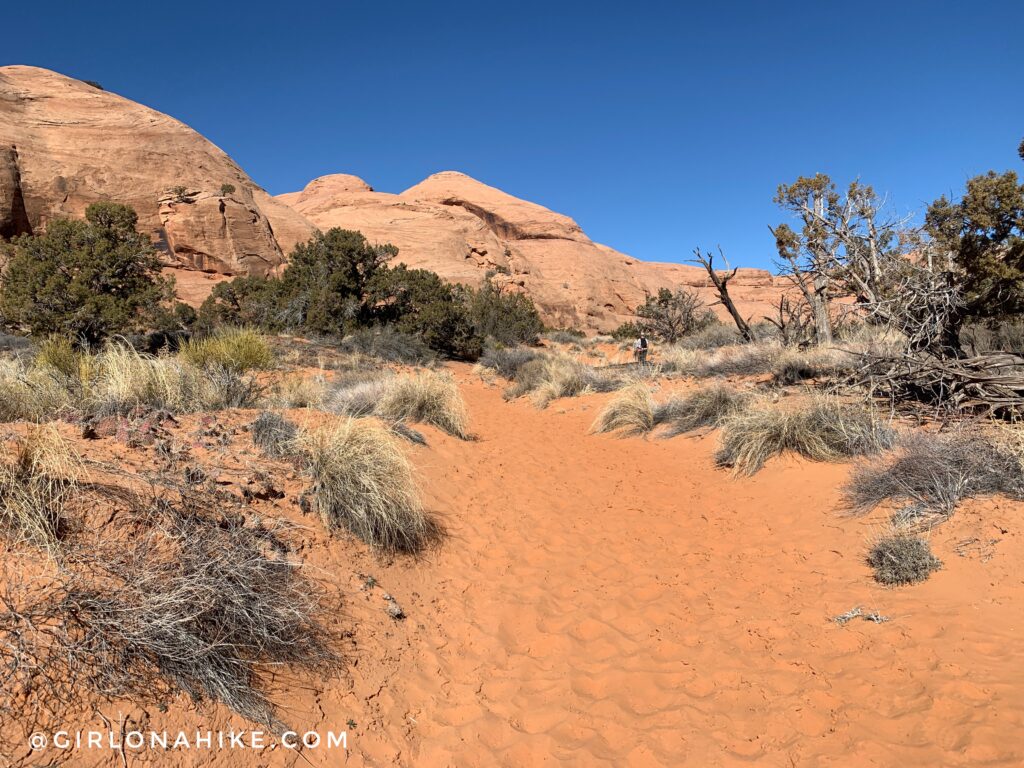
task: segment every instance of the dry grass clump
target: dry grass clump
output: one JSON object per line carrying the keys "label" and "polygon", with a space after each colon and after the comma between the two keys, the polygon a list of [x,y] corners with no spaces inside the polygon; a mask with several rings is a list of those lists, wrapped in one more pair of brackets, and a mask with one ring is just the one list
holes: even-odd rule
{"label": "dry grass clump", "polygon": [[505,399],[514,399],[529,393],[536,407],[544,408],[553,400],[564,397],[572,397],[591,392],[610,392],[621,388],[627,382],[618,372],[596,369],[569,355],[557,353],[542,355],[520,366],[516,373],[513,384],[505,393]]}
{"label": "dry grass clump", "polygon": [[95,360],[95,373],[89,383],[87,395],[82,405],[87,412],[94,415],[126,414],[138,408],[167,410],[173,412],[186,412],[251,407],[259,400],[262,390],[254,378],[235,369],[212,363],[201,369],[173,357],[143,355],[125,344],[108,344]]}
{"label": "dry grass clump", "polygon": [[398,331],[389,326],[379,326],[371,328],[357,330],[343,339],[338,348],[346,352],[388,362],[410,365],[424,365],[435,361],[437,356],[420,337]]}
{"label": "dry grass clump", "polygon": [[72,410],[80,396],[69,387],[66,377],[53,369],[35,365],[27,367],[19,360],[0,360],[0,421],[7,422],[21,420],[39,422],[59,417]]}
{"label": "dry grass clump", "polygon": [[693,375],[700,378],[736,376],[753,376],[762,375],[770,372],[780,352],[780,348],[772,344],[747,344],[737,346],[723,347],[708,354],[703,360],[699,360]]}
{"label": "dry grass clump", "polygon": [[516,379],[517,375],[524,365],[540,357],[540,353],[535,350],[524,347],[501,347],[490,345],[479,360],[479,365],[493,370],[502,377],[511,381]]}
{"label": "dry grass clump", "polygon": [[15,594],[8,590],[0,616],[0,674],[6,681],[1,709],[3,722],[29,727],[47,719],[61,721],[62,709],[97,701],[123,698],[161,704],[181,690],[196,700],[217,700],[241,715],[278,731],[284,729],[265,690],[284,667],[326,674],[339,665],[327,631],[313,618],[318,609],[315,590],[299,573],[300,564],[287,557],[288,546],[278,537],[279,530],[221,509],[211,510],[209,497],[140,500],[131,512],[133,531],[121,541],[82,546],[69,552],[54,582]]}
{"label": "dry grass clump", "polygon": [[256,369],[265,369],[273,366],[274,356],[270,344],[264,335],[251,328],[224,328],[216,331],[213,335],[200,339],[191,339],[182,344],[179,355],[185,362],[199,368],[218,367],[236,373],[242,373]]}
{"label": "dry grass clump", "polygon": [[728,419],[723,426],[721,444],[715,458],[719,466],[730,467],[738,474],[751,475],[761,469],[769,458],[792,451],[814,461],[834,461],[853,456],[872,454],[891,446],[895,436],[892,429],[878,421],[874,413],[865,408],[843,403],[831,397],[818,396],[794,408],[775,408],[764,405],[741,412]]}
{"label": "dry grass clump", "polygon": [[446,372],[423,371],[415,374],[395,377],[389,381],[376,405],[374,413],[383,419],[398,422],[419,422],[433,425],[454,436],[464,439],[468,438],[468,415],[464,401],[452,376]]}
{"label": "dry grass clump", "polygon": [[299,434],[295,444],[306,463],[306,471],[312,481],[311,495],[315,509],[330,531],[347,530],[374,548],[387,552],[416,552],[423,548],[431,536],[431,526],[420,502],[412,466],[389,431],[373,422],[351,419],[342,419]]}
{"label": "dry grass clump", "polygon": [[755,344],[737,344],[707,349],[691,348],[681,345],[673,345],[660,350],[659,354],[662,370],[666,373],[675,373],[701,378],[761,375],[770,372],[781,350],[778,345],[770,343],[757,343]]}
{"label": "dry grass clump", "polygon": [[721,384],[713,384],[681,398],[674,398],[657,406],[654,411],[653,417],[655,425],[665,424],[669,427],[664,436],[671,437],[705,427],[719,427],[732,417],[743,411],[750,403],[752,398],[749,394]]}
{"label": "dry grass clump", "polygon": [[692,350],[710,350],[739,344],[741,340],[739,333],[735,327],[721,323],[713,323],[692,334],[683,337],[676,343],[680,348]]}
{"label": "dry grass clump", "polygon": [[819,348],[803,350],[788,348],[782,351],[775,360],[773,368],[773,375],[776,382],[785,385],[789,385],[812,379],[842,378],[853,372],[855,365],[855,357],[839,349]]}
{"label": "dry grass clump", "polygon": [[960,433],[942,434],[910,433],[902,438],[896,451],[874,462],[861,464],[854,469],[845,488],[850,505],[856,512],[867,512],[886,501],[906,502],[907,506],[896,514],[905,523],[925,523],[946,518],[951,515],[962,500],[979,496],[1002,494],[1015,499],[1024,499],[1024,473],[1019,459],[1013,453],[981,435]]}
{"label": "dry grass clump", "polygon": [[65,507],[74,493],[82,471],[82,461],[54,427],[47,425],[34,428],[17,441],[13,463],[0,463],[0,526],[16,544],[26,544],[53,552],[57,551],[66,523]]}
{"label": "dry grass clump", "polygon": [[867,555],[867,562],[874,570],[874,577],[879,583],[896,586],[913,584],[927,580],[933,571],[941,569],[942,565],[941,561],[933,555],[927,540],[904,529],[895,528],[891,531],[879,537],[871,547]]}
{"label": "dry grass clump", "polygon": [[38,345],[33,363],[38,367],[52,370],[68,378],[81,378],[83,365],[87,365],[89,355],[76,347],[70,338],[53,334]]}
{"label": "dry grass clump", "polygon": [[293,446],[298,430],[297,426],[279,413],[268,411],[262,411],[250,425],[249,429],[254,443],[264,455],[271,457],[278,458],[288,455],[293,452]]}
{"label": "dry grass clump", "polygon": [[287,408],[322,408],[327,397],[327,386],[324,377],[318,374],[314,375],[293,374],[283,378],[274,385],[269,396],[270,401],[278,407]]}
{"label": "dry grass clump", "polygon": [[390,375],[380,378],[350,382],[334,388],[325,399],[325,409],[332,412],[357,418],[371,415],[376,412],[377,407],[390,383]]}
{"label": "dry grass clump", "polygon": [[629,386],[616,394],[607,404],[591,427],[592,432],[604,433],[618,431],[623,435],[647,434],[654,426],[654,402],[649,389],[645,384],[639,382]]}

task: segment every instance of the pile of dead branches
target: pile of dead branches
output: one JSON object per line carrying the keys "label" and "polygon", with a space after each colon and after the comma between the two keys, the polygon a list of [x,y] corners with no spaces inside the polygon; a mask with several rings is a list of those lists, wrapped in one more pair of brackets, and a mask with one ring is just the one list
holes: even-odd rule
{"label": "pile of dead branches", "polygon": [[998,415],[1010,415],[1024,413],[1024,358],[1008,353],[994,353],[965,358],[942,358],[924,353],[905,353],[899,356],[881,356],[865,355],[859,383],[874,392],[888,397],[894,402],[913,400],[926,402],[948,411],[983,410]]}

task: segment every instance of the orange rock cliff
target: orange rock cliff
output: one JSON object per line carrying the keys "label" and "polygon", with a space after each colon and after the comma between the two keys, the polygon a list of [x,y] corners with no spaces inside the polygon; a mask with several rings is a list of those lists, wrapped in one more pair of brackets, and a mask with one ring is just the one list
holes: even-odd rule
{"label": "orange rock cliff", "polygon": [[[184,300],[198,304],[221,276],[279,272],[292,248],[319,228],[339,227],[360,230],[373,242],[391,242],[399,248],[398,262],[435,271],[446,279],[476,285],[489,272],[512,289],[527,292],[549,326],[609,330],[628,319],[649,292],[682,286],[695,288],[710,302],[715,298],[701,267],[640,261],[591,240],[572,218],[510,195],[455,171],[440,172],[399,194],[376,192],[360,178],[343,174],[318,177],[301,191],[273,197],[253,182],[228,155],[183,123],[125,98],[47,70],[24,66],[0,66],[0,237],[36,231],[56,216],[81,216],[89,203],[107,199],[131,205],[138,212],[141,230],[149,233],[166,254]],[[741,269],[730,286],[741,312],[756,319],[769,312],[784,283],[763,270]]]}

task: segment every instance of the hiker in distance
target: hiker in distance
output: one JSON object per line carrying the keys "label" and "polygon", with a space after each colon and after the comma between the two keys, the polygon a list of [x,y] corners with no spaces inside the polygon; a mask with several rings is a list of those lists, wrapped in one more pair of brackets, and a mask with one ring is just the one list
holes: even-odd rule
{"label": "hiker in distance", "polygon": [[634,345],[634,357],[637,362],[644,365],[646,362],[648,350],[648,341],[644,332],[642,332]]}

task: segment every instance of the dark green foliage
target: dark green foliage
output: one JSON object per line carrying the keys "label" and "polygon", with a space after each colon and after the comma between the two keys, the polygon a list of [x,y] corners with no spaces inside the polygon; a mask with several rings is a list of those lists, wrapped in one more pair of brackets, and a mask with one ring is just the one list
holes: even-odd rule
{"label": "dark green foliage", "polygon": [[242,276],[229,281],[218,283],[199,309],[199,322],[205,329],[221,325],[254,326],[267,331],[278,331],[286,328],[282,282],[278,279],[255,276]]}
{"label": "dark green foliage", "polygon": [[623,341],[632,340],[638,338],[643,331],[640,325],[634,322],[631,321],[620,324],[612,333],[613,338],[619,341]]}
{"label": "dark green foliage", "polygon": [[656,296],[648,296],[644,304],[637,308],[635,314],[641,321],[641,325],[650,334],[668,343],[673,343],[684,336],[698,331],[717,321],[712,312],[704,307],[703,303],[695,293],[680,289],[674,292],[662,287]]}
{"label": "dark green foliage", "polygon": [[468,306],[469,316],[478,336],[482,338],[491,338],[505,345],[534,344],[543,328],[543,324],[533,303],[525,294],[508,291],[490,280],[486,280],[478,290],[463,289]]}
{"label": "dark green foliage", "polygon": [[[396,360],[409,361],[409,336],[421,340],[411,354],[421,361],[424,346],[449,358],[473,360],[482,353],[483,339],[489,335],[508,345],[535,340],[542,327],[535,307],[526,296],[503,291],[489,280],[478,290],[452,285],[430,271],[386,264],[398,253],[392,245],[370,245],[360,233],[333,228],[296,247],[281,278],[242,277],[217,285],[199,311],[200,327],[208,330],[222,324],[255,326],[268,331],[292,330],[328,336],[351,336],[350,343],[368,354],[391,360],[393,333],[403,336]],[[391,330],[378,335],[354,334],[361,329],[390,325]]]}
{"label": "dark green foliage", "polygon": [[225,197],[232,195],[236,191],[236,187],[232,184],[228,183],[223,183],[220,188],[220,196]]}
{"label": "dark green foliage", "polygon": [[284,317],[287,325],[322,334],[340,334],[370,324],[373,319],[373,306],[366,298],[371,282],[388,260],[397,254],[397,249],[390,244],[370,245],[360,232],[332,228],[325,233],[319,232],[308,242],[297,245],[281,278]]}
{"label": "dark green foliage", "polygon": [[420,269],[410,269],[401,264],[394,268],[385,268],[378,271],[369,287],[369,300],[376,320],[393,324],[396,330],[408,334],[419,336],[428,347],[449,358],[462,359],[476,359],[482,351],[482,341],[471,320],[469,311],[457,288],[446,282],[433,272]]}
{"label": "dark green foliage", "polygon": [[84,220],[57,219],[49,223],[45,234],[21,237],[14,241],[15,249],[0,286],[0,308],[7,323],[42,337],[55,333],[93,343],[113,334],[152,329],[173,320],[178,309],[172,309],[173,282],[161,276],[159,259],[148,237],[136,231],[137,216],[130,207],[106,202],[89,205]]}
{"label": "dark green foliage", "polygon": [[883,584],[896,586],[914,584],[928,579],[932,572],[940,569],[942,564],[932,553],[928,542],[924,539],[906,532],[899,531],[878,540],[868,553],[867,562],[874,569],[876,581]]}
{"label": "dark green foliage", "polygon": [[187,187],[183,185],[176,185],[178,186],[171,187],[169,191],[173,202],[188,204],[194,203],[195,198],[195,194],[189,191]]}
{"label": "dark green foliage", "polygon": [[965,295],[967,316],[991,318],[1010,314],[1015,315],[1024,313],[1024,188],[1015,172],[1010,171],[1000,174],[990,171],[968,180],[965,193],[959,202],[952,202],[944,196],[935,201],[928,209],[925,224],[927,231],[943,250],[951,254]]}
{"label": "dark green foliage", "polygon": [[84,83],[96,89],[101,90],[105,90],[99,82],[92,80],[83,80]]}

